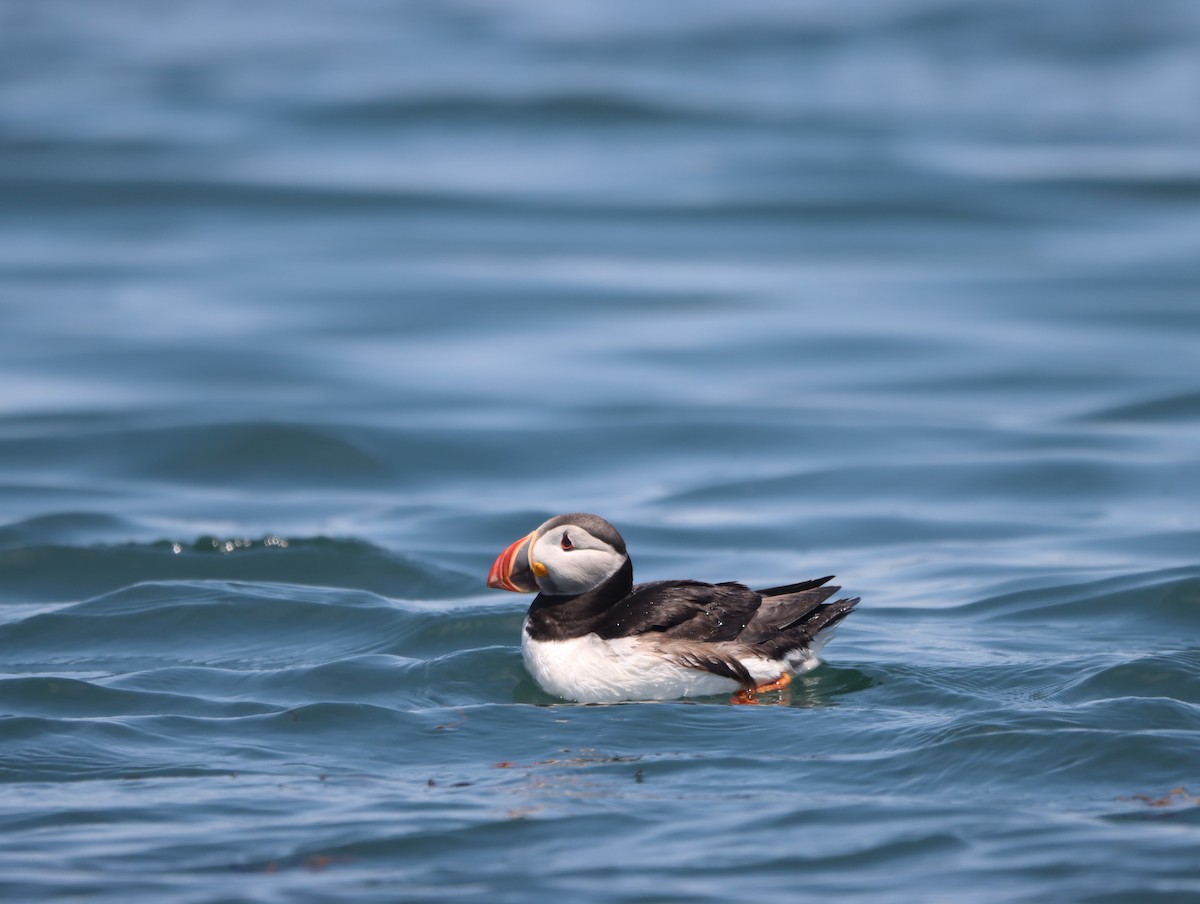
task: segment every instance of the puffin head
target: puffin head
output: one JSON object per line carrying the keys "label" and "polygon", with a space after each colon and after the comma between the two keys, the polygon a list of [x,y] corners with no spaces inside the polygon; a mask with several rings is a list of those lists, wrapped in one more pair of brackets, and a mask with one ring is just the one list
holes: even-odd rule
{"label": "puffin head", "polygon": [[529,534],[513,543],[498,556],[490,570],[487,583],[489,587],[517,592],[540,592],[553,596],[576,596],[599,586],[619,570],[629,559],[623,538],[610,523],[594,514],[572,513],[551,518]]}

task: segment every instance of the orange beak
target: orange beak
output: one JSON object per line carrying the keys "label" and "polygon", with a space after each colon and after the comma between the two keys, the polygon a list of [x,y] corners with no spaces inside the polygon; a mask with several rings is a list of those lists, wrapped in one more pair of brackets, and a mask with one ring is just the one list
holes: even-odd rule
{"label": "orange beak", "polygon": [[534,531],[509,545],[497,558],[489,571],[487,586],[494,589],[502,589],[515,592],[537,592],[539,588],[531,567],[530,552],[538,532]]}

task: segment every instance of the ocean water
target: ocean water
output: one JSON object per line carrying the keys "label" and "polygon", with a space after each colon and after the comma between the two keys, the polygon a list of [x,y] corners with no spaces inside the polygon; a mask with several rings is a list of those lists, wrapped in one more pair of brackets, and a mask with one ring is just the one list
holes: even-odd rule
{"label": "ocean water", "polygon": [[[1131,902],[1200,900],[1200,6],[1186,0],[742,2],[185,2],[41,0],[0,9],[0,898],[110,902],[625,901]],[[604,514],[625,533],[639,579],[685,577],[765,586],[829,574],[864,602],[790,694],[745,707],[724,700],[586,707],[555,702],[525,675],[517,646],[526,598],[483,587],[493,556],[547,516],[576,509]]]}

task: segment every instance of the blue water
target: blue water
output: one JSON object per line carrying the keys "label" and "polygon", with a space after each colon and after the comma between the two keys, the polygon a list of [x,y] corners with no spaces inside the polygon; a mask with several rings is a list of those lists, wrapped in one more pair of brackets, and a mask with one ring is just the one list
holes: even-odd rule
{"label": "blue water", "polygon": [[[1186,0],[743,2],[185,2],[46,0],[0,6],[0,893],[9,901],[631,901],[1128,902],[1200,900],[1200,6]],[[686,577],[770,585],[830,574],[863,603],[787,700],[578,706],[555,703],[524,674],[517,645],[526,598],[483,588],[494,555],[550,515],[575,509],[602,513],[625,533],[639,579]]]}

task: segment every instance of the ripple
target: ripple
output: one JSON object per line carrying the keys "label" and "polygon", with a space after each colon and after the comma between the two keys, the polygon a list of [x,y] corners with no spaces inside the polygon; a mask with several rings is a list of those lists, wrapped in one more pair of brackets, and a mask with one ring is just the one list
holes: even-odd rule
{"label": "ripple", "polygon": [[986,619],[1017,620],[1033,618],[1047,622],[1074,624],[1082,632],[1087,633],[1088,625],[1095,625],[1110,633],[1131,636],[1163,636],[1165,631],[1184,629],[1196,625],[1200,617],[1200,575],[1194,567],[1119,576],[1098,581],[1018,592],[988,599],[962,607],[963,612]]}
{"label": "ripple", "polygon": [[1148,422],[1159,423],[1187,423],[1200,419],[1200,392],[1191,392],[1144,400],[1106,408],[1086,415],[1083,420],[1104,423]]}
{"label": "ripple", "polygon": [[[333,585],[405,599],[433,599],[457,596],[480,586],[476,578],[412,559],[359,540],[321,537],[284,538],[272,535],[257,538],[227,537],[202,537],[186,543],[166,540],[110,546],[34,545],[0,550],[1,599],[18,601],[67,599],[120,591],[137,583],[215,581],[273,582],[312,586]],[[28,540],[24,527],[9,527],[13,535]]]}
{"label": "ripple", "polygon": [[[260,666],[311,661],[311,657],[405,650],[405,639],[415,636],[426,650],[444,643],[439,613],[407,610],[388,600],[365,592],[280,585],[182,581],[167,583],[145,583],[0,626],[0,641],[10,645],[9,670],[38,669],[51,665],[81,670],[112,668],[135,670],[180,664],[218,667],[255,662]],[[457,641],[470,634],[469,621],[467,630],[458,632]]]}
{"label": "ripple", "polygon": [[1058,697],[1069,702],[1078,702],[1130,698],[1153,698],[1168,699],[1200,705],[1200,651],[1192,649],[1175,652],[1156,653],[1106,667],[1082,677],[1061,692]]}

